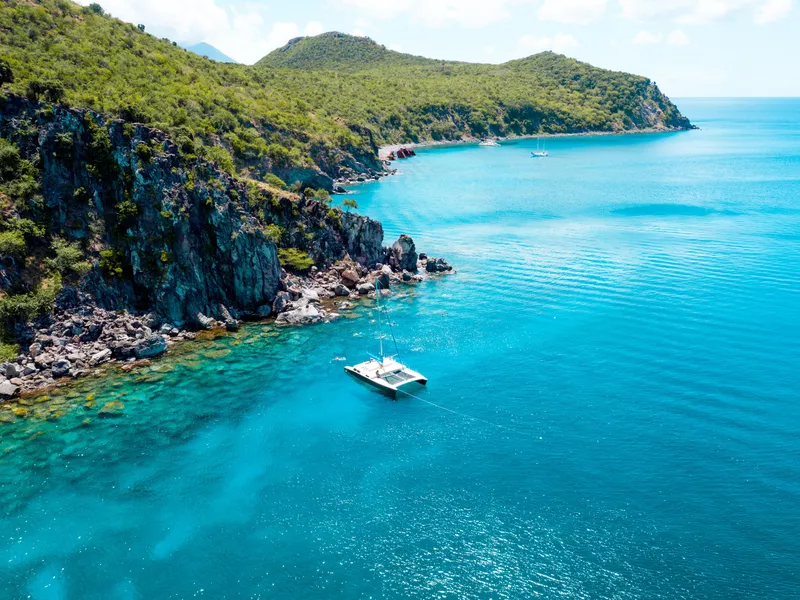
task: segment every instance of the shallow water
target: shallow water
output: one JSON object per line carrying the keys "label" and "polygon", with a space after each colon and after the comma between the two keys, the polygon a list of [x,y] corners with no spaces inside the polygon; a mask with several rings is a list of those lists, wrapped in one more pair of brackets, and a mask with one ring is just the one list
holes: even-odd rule
{"label": "shallow water", "polygon": [[[530,159],[531,140],[497,148],[466,146],[430,149],[401,164],[402,174],[356,190],[361,211],[383,221],[388,237],[410,232],[420,249],[449,258],[459,273],[397,293],[391,301],[404,359],[431,379],[418,397],[392,402],[344,377],[343,365],[363,358],[372,328],[368,306],[336,324],[290,330],[255,325],[218,342],[201,342],[143,372],[81,383],[49,416],[0,425],[0,596],[43,599],[214,598],[800,598],[800,406],[800,100],[689,100],[678,104],[703,130],[678,134],[548,140],[549,159]],[[109,401],[123,401],[123,417],[98,419],[99,409]]]}

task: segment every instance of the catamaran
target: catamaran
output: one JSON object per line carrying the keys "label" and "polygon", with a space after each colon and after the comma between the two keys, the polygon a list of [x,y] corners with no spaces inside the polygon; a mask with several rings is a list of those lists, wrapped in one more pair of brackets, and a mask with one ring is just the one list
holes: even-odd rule
{"label": "catamaran", "polygon": [[543,142],[540,149],[540,139],[541,138],[537,137],[537,150],[531,152],[531,157],[548,157],[548,152],[544,149],[544,144]]}
{"label": "catamaran", "polygon": [[[344,368],[347,373],[393,397],[405,386],[415,383],[426,385],[427,379],[421,374],[411,369],[401,362],[396,339],[393,332],[393,328],[385,302],[380,302],[383,296],[382,292],[376,280],[376,305],[379,346],[379,353],[375,355],[369,352],[370,360],[353,366],[345,366]],[[390,355],[385,353],[384,344],[384,330],[388,331],[394,347],[394,354]]]}

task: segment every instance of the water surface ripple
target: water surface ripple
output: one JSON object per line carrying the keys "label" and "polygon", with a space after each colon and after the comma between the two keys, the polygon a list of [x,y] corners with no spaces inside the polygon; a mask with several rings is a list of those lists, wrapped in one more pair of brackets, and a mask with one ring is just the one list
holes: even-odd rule
{"label": "water surface ripple", "polygon": [[[392,301],[404,358],[431,378],[419,397],[476,418],[463,418],[412,398],[392,403],[345,378],[339,358],[360,360],[369,342],[369,310],[364,309],[334,325],[292,330],[254,326],[221,341],[198,343],[180,356],[133,375],[118,374],[59,396],[47,419],[29,419],[0,425],[0,594],[3,598],[82,599],[183,598],[663,598],[800,598],[800,374],[800,100],[686,100],[679,106],[702,130],[680,134],[560,139],[549,142],[550,159],[530,160],[530,140],[499,148],[468,146],[422,150],[392,178],[354,190],[362,211],[384,222],[387,238],[409,232],[421,249],[445,255],[459,273],[395,295]],[[113,399],[124,402],[124,417],[100,420],[98,409]]]}

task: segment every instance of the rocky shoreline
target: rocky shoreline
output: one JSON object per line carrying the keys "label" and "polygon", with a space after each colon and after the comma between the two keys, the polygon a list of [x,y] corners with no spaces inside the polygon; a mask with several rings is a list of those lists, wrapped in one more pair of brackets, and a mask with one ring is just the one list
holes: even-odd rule
{"label": "rocky shoreline", "polygon": [[[671,133],[693,129],[697,129],[696,125],[688,129],[663,127],[618,131],[600,131],[565,133],[550,133],[504,136],[486,136],[499,142],[543,138],[581,137],[633,135],[659,133]],[[479,143],[483,138],[467,136],[456,140],[436,140],[387,145],[379,147],[379,158],[386,163],[393,160],[390,156],[394,155],[398,158],[404,158],[415,155],[414,148],[421,148]],[[411,152],[406,156],[399,156],[400,151]]]}
{"label": "rocky shoreline", "polygon": [[184,341],[196,339],[199,330],[237,330],[244,320],[273,320],[278,325],[291,326],[333,321],[341,316],[340,312],[354,308],[360,298],[375,297],[376,290],[390,289],[394,285],[415,284],[429,275],[453,272],[445,259],[418,255],[413,240],[404,234],[389,248],[385,248],[384,260],[369,268],[348,256],[323,270],[312,267],[306,275],[281,271],[279,290],[271,306],[265,305],[254,315],[223,311],[223,320],[198,315],[198,321],[192,328],[172,323],[155,313],[104,309],[92,296],[74,288],[65,288],[57,298],[55,309],[50,313],[26,323],[20,330],[21,351],[16,360],[0,364],[0,401],[12,404],[17,398],[41,393],[54,386],[65,384],[72,379],[101,374],[104,365],[116,363],[126,370],[149,364],[150,360],[168,352],[169,348]]}

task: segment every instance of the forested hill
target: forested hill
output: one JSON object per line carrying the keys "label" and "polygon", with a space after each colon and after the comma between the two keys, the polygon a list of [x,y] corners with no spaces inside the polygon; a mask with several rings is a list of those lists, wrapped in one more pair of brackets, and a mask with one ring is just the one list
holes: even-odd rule
{"label": "forested hill", "polygon": [[184,155],[211,159],[226,171],[261,180],[273,172],[290,184],[329,188],[334,177],[378,169],[377,146],[383,144],[493,135],[686,128],[690,124],[648,78],[598,69],[551,52],[500,65],[483,65],[433,60],[390,51],[368,39],[334,33],[294,40],[253,66],[218,63],[196,55],[104,13],[100,6],[82,7],[67,0],[5,0],[0,6],[0,56],[8,62],[14,78],[5,89],[28,97],[90,109],[164,130],[171,135]]}

